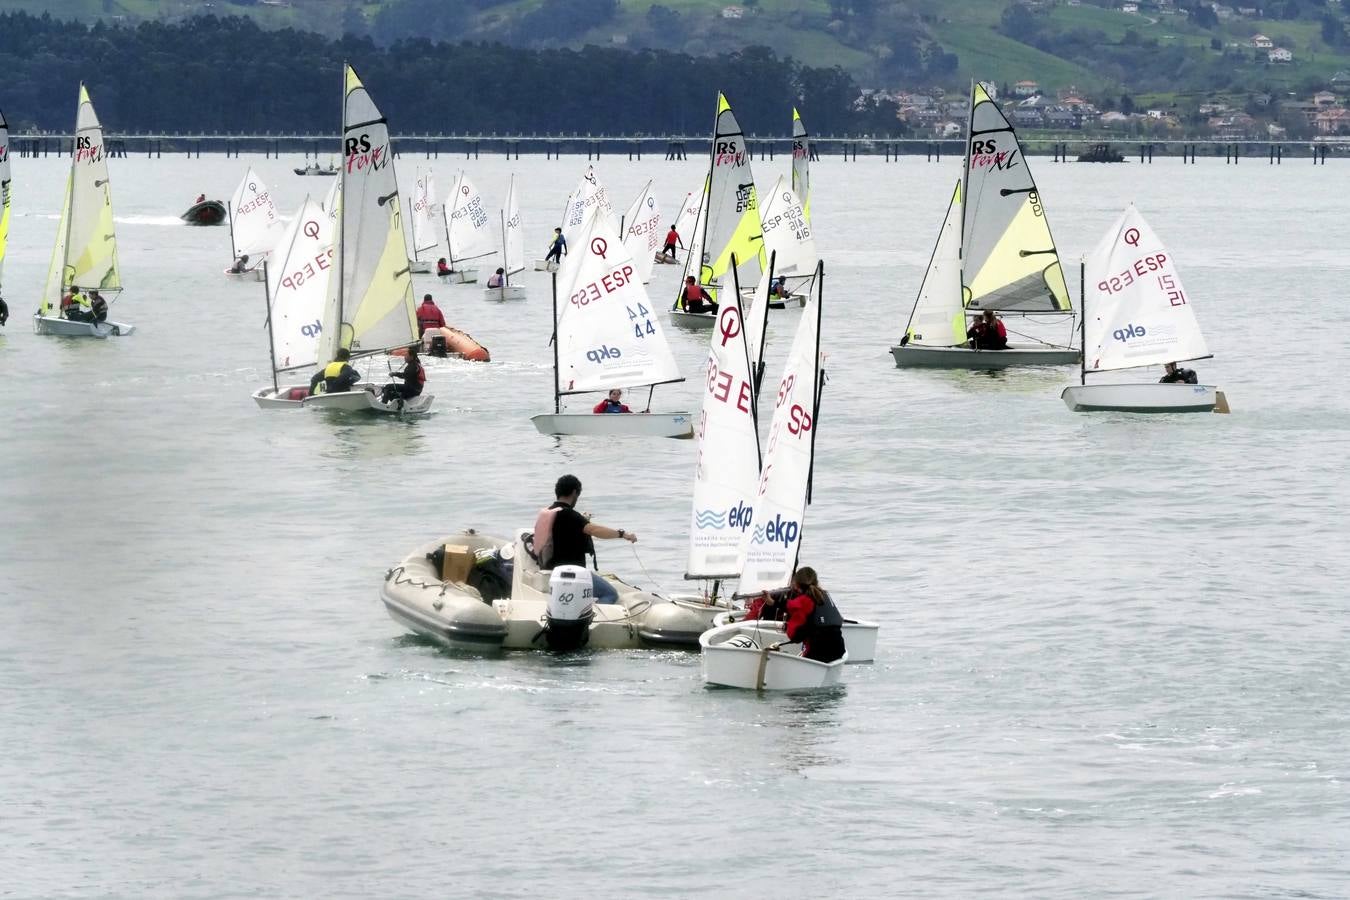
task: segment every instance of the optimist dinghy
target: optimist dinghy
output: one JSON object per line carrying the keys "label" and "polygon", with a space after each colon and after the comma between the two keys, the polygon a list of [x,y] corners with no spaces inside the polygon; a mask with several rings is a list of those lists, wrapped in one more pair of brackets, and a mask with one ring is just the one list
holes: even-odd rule
{"label": "optimist dinghy", "polygon": [[663,236],[660,230],[661,222],[660,208],[652,189],[653,182],[649,180],[620,221],[620,228],[625,246],[634,263],[640,281],[645,285],[650,282],[653,269],[663,244]]}
{"label": "optimist dinghy", "polygon": [[232,196],[228,207],[231,245],[231,259],[236,260],[245,255],[249,257],[249,265],[237,273],[232,266],[223,272],[230,279],[242,281],[265,281],[263,263],[279,243],[285,227],[278,215],[274,201],[267,186],[250,167]]}
{"label": "optimist dinghy", "polygon": [[527,299],[524,284],[511,284],[511,278],[524,270],[524,250],[522,226],[518,199],[512,174],[509,184],[505,208],[501,212],[501,226],[503,253],[503,281],[498,287],[485,287],[483,293],[484,299],[500,301],[515,301]]}
{"label": "optimist dinghy", "polygon": [[488,265],[488,258],[495,254],[490,232],[489,217],[481,194],[467,175],[461,172],[457,177],[443,206],[443,215],[450,273],[441,279],[451,283],[473,283],[478,281],[481,267]]}
{"label": "optimist dinghy", "polygon": [[702,672],[704,680],[708,684],[752,690],[810,690],[834,687],[841,683],[844,665],[849,661],[848,653],[836,660],[827,663],[801,657],[799,644],[784,643],[776,650],[768,648],[785,639],[782,629],[770,627],[773,623],[747,621],[718,626],[701,635],[699,641],[702,652]]}
{"label": "optimist dinghy", "polygon": [[434,175],[430,170],[425,173],[418,169],[413,195],[409,200],[409,220],[411,224],[413,254],[409,261],[410,270],[416,274],[426,274],[433,271],[433,264],[430,257],[435,255],[438,245],[434,220],[436,210],[434,201],[435,193]]}

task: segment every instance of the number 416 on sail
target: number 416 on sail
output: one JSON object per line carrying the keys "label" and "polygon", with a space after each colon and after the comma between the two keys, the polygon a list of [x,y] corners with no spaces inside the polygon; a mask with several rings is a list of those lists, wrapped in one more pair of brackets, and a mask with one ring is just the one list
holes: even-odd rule
{"label": "number 416 on sail", "polygon": [[[632,307],[626,307],[630,320],[634,322],[635,337],[642,338],[648,335],[655,334],[655,329],[650,317],[650,312],[643,304],[639,303],[636,314]],[[643,322],[637,322],[640,318]]]}

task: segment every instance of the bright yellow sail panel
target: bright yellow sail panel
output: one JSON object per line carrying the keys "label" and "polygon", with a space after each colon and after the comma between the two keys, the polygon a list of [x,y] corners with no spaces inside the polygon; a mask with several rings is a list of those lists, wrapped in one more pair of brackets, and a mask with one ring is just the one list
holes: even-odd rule
{"label": "bright yellow sail panel", "polygon": [[[1024,304],[1030,305],[1050,294],[1054,310],[1069,310],[1071,305],[1064,276],[1045,217],[1041,211],[1039,198],[1033,193],[1028,195],[979,272],[966,272],[967,306],[1012,309]],[[1038,248],[1034,252],[1024,248]]]}
{"label": "bright yellow sail panel", "polygon": [[402,331],[386,319],[399,319],[400,311],[407,320],[406,334],[417,335],[417,327],[405,240],[398,204],[389,204],[389,226],[382,253],[371,276],[366,294],[356,301],[357,314],[351,324],[351,331],[343,330],[342,345],[359,352],[361,348],[362,338],[379,325],[381,335]]}
{"label": "bright yellow sail panel", "polygon": [[345,84],[344,95],[363,87],[363,84],[353,69],[350,65],[344,65],[345,79]]}

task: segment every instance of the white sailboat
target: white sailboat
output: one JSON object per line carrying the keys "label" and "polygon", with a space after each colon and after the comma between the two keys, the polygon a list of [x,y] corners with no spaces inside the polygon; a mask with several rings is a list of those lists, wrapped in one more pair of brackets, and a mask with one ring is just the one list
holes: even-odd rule
{"label": "white sailboat", "polygon": [[270,263],[265,265],[268,308],[267,324],[273,384],[258,389],[251,396],[263,408],[300,407],[309,393],[308,381],[282,387],[278,378],[284,373],[312,370],[318,363],[318,347],[328,293],[329,278],[335,266],[333,240],[334,223],[320,205],[307,196],[277,244]]}
{"label": "white sailboat", "polygon": [[805,219],[809,222],[810,214],[809,168],[811,152],[810,138],[797,109],[793,107],[793,153],[791,175],[791,188],[801,202]]}
{"label": "white sailboat", "polygon": [[[694,247],[696,243],[701,246],[701,238],[696,239],[701,219],[700,214],[703,196],[702,190],[695,192],[687,193],[675,222],[674,226],[679,237],[679,249],[685,251],[686,260],[689,249]],[[678,260],[678,250],[676,259],[662,259],[657,261],[669,264],[677,264]]]}
{"label": "white sailboat", "polygon": [[460,172],[445,203],[443,216],[448,253],[448,262],[451,272],[445,279],[453,283],[473,283],[478,281],[480,268],[488,264],[488,259],[496,252],[493,243],[490,216],[481,194],[466,174]]}
{"label": "white sailboat", "polygon": [[578,236],[577,251],[566,256],[553,285],[554,321],[555,412],[531,418],[537,429],[543,434],[652,436],[685,438],[693,436],[693,417],[689,412],[620,414],[564,413],[561,406],[561,397],[612,390],[649,387],[648,407],[656,385],[684,381],[646,291],[638,280],[634,262],[625,250],[612,217],[602,206],[593,206]]}
{"label": "white sailboat", "polygon": [[634,262],[642,283],[649,283],[656,258],[664,243],[664,236],[661,230],[661,218],[659,205],[652,189],[653,182],[649,180],[620,221],[624,244]]}
{"label": "white sailboat", "polygon": [[709,173],[704,186],[700,212],[680,286],[670,313],[673,322],[682,327],[696,329],[711,328],[716,317],[709,312],[689,312],[684,309],[684,279],[691,276],[716,300],[734,254],[738,262],[738,278],[743,283],[753,283],[758,279],[763,243],[756,190],[751,170],[750,156],[743,133],[725,96],[719,92],[710,156]]}
{"label": "white sailboat", "polygon": [[263,263],[277,243],[284,228],[276,210],[275,203],[266,185],[250,167],[246,172],[228,204],[232,262],[246,255],[249,261],[241,271],[234,271],[233,265],[223,273],[234,280],[264,281]]}
{"label": "white sailboat", "polygon": [[819,256],[816,251],[813,233],[801,200],[780,175],[762,207],[761,222],[765,252],[776,256],[775,274],[784,277],[788,296],[774,298],[770,305],[776,309],[791,305],[804,306]]}
{"label": "white sailboat", "polygon": [[1223,394],[1212,385],[1177,383],[1086,383],[1086,375],[1211,357],[1171,254],[1132,204],[1126,209],[1086,259],[1083,268],[1083,358],[1079,386],[1066,387],[1061,398],[1074,411],[1118,411],[1155,413],[1228,411]]}
{"label": "white sailboat", "polygon": [[101,322],[68,320],[54,307],[67,292],[76,288],[85,293],[92,289],[114,296],[122,290],[114,228],[109,177],[102,129],[85,86],[81,83],[71,158],[71,168],[49,274],[39,310],[34,316],[34,329],[37,334],[98,338],[129,335],[135,326],[110,320]]}
{"label": "white sailboat", "polygon": [[524,244],[519,202],[512,175],[509,183],[505,207],[501,212],[501,223],[503,255],[502,280],[498,287],[485,287],[483,294],[485,299],[500,301],[527,299],[524,284],[511,283],[511,278],[524,270]]}
{"label": "white sailboat", "polygon": [[[419,344],[407,245],[402,222],[402,211],[387,123],[352,68],[346,65],[343,116],[344,163],[340,175],[342,182],[333,252],[335,268],[330,270],[317,356],[320,365],[333,359],[339,347],[349,350],[352,360]],[[304,399],[302,406],[326,409],[413,413],[426,410],[435,397],[427,392],[405,403],[383,404],[376,395],[374,385],[364,384],[349,392],[318,393]]]}
{"label": "white sailboat", "polygon": [[424,274],[433,271],[434,261],[429,258],[435,255],[438,245],[438,239],[434,216],[436,212],[434,174],[429,170],[423,172],[419,168],[413,193],[409,200],[409,215],[413,254],[409,261],[411,272]]}
{"label": "white sailboat", "polygon": [[[1024,315],[1071,316],[1073,311],[1060,261],[1034,180],[1010,123],[979,83],[973,85],[963,192],[960,184],[939,234],[938,245],[948,239],[954,213],[960,222],[959,243],[955,248],[957,288],[952,297],[952,271],[933,272],[934,264],[950,268],[952,247],[936,247],[909,325],[899,345],[891,348],[897,367],[991,369],[1031,365],[1070,365],[1080,357],[1077,349],[1037,340],[1010,343],[1005,350],[976,350],[967,345],[965,315],[985,310]],[[948,329],[944,311],[960,304],[962,321]],[[923,319],[938,322],[938,327],[915,324],[923,305]],[[939,306],[944,310],[942,319],[934,319]],[[925,299],[925,291],[943,291]]]}

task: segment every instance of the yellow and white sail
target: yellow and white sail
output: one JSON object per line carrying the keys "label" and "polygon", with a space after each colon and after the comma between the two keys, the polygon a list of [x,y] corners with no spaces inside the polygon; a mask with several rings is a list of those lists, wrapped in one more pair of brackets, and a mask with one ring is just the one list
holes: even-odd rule
{"label": "yellow and white sail", "polygon": [[11,213],[11,180],[9,150],[9,137],[8,126],[2,111],[0,111],[0,276],[2,276],[7,244]]}
{"label": "yellow and white sail", "polygon": [[958,180],[906,331],[907,342],[915,345],[946,347],[963,345],[967,340],[964,308],[962,302],[960,242],[961,238],[962,198],[961,184]]}
{"label": "yellow and white sail", "polygon": [[809,222],[810,214],[809,164],[810,158],[810,144],[809,135],[797,110],[794,106],[793,113],[793,133],[792,190],[800,198],[805,216]]}

